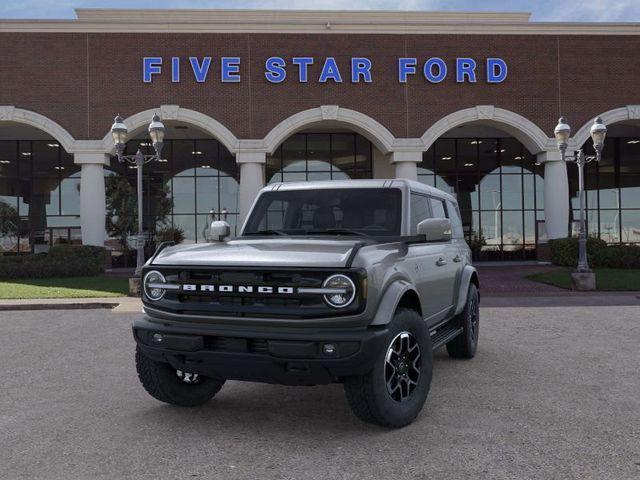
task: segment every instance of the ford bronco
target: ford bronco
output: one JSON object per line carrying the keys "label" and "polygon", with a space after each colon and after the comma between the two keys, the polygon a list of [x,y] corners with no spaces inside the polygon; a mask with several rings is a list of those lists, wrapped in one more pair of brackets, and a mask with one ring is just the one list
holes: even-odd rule
{"label": "ford bronco", "polygon": [[452,358],[472,358],[476,353],[479,329],[479,282],[464,235],[456,198],[435,188],[407,180],[352,180],[342,181],[271,184],[260,191],[237,238],[229,239],[230,228],[226,222],[213,222],[210,229],[210,243],[159,247],[142,271],[143,316],[133,321],[137,371],[143,387],[157,400],[181,406],[197,406],[210,400],[228,379],[294,385],[343,383],[349,405],[361,420],[390,427],[406,426],[420,413],[430,388],[434,350],[444,346]]}

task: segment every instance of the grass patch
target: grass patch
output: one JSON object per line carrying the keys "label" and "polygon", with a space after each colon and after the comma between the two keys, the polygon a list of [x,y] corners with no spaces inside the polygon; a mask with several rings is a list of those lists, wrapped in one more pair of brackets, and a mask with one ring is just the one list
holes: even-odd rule
{"label": "grass patch", "polygon": [[[593,270],[596,274],[596,289],[600,291],[640,291],[640,269],[619,269],[597,268]],[[560,268],[549,272],[533,274],[526,277],[531,280],[567,289],[571,289],[571,274],[574,269],[570,268]]]}
{"label": "grass patch", "polygon": [[81,298],[126,296],[128,292],[128,278],[103,276],[89,277],[50,278],[36,279],[27,279],[0,281],[0,299],[35,299],[58,298]]}

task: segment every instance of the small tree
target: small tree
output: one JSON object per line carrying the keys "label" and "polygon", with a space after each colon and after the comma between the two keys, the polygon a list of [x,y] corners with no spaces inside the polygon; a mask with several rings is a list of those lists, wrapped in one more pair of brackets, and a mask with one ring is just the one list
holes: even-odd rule
{"label": "small tree", "polygon": [[[129,251],[128,238],[137,234],[137,193],[126,177],[120,176],[113,176],[106,179],[106,194],[107,204],[106,209],[107,213],[106,224],[107,230],[111,236],[118,238],[124,252]],[[173,201],[166,186],[151,193],[150,203],[154,206],[151,219],[154,231],[157,223],[165,224],[173,206]]]}
{"label": "small tree", "polygon": [[4,237],[15,238],[17,244],[20,234],[20,217],[17,209],[11,205],[3,201],[0,201],[0,237]]}

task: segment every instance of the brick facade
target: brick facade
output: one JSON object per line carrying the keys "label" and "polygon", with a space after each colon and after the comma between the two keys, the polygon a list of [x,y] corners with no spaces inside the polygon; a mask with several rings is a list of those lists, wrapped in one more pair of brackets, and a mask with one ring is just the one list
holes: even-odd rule
{"label": "brick facade", "polygon": [[[518,113],[536,124],[551,136],[559,114],[566,115],[576,129],[599,113],[632,104],[640,104],[640,64],[633,59],[640,48],[640,35],[523,35],[361,34],[167,33],[46,33],[4,32],[0,34],[0,55],[3,73],[0,91],[0,103],[38,112],[62,125],[76,139],[100,139],[107,133],[116,112],[126,116],[164,104],[175,104],[209,115],[230,129],[239,138],[263,138],[278,122],[304,109],[330,104],[357,110],[377,120],[398,137],[420,137],[434,122],[452,112],[477,105],[490,104]],[[294,56],[314,56],[308,84],[297,82],[297,71],[288,66],[288,78],[281,84],[271,84],[264,78],[264,60],[273,54],[289,60]],[[420,74],[422,61],[434,56],[446,59],[450,75],[440,84],[429,84]],[[373,63],[373,83],[352,84],[347,76],[351,56],[369,57]],[[478,83],[457,84],[452,65],[459,55],[478,60]],[[483,63],[487,57],[503,57],[509,66],[509,76],[503,84],[486,84]],[[317,83],[321,60],[328,56],[336,57],[345,81],[341,84]],[[221,83],[219,57],[241,56],[241,83]],[[163,73],[148,84],[142,82],[142,57],[159,56],[166,58]],[[195,83],[187,57],[214,57],[206,83]],[[405,84],[397,82],[398,57],[418,57],[418,73]],[[182,58],[181,83],[171,83],[169,59],[174,55]]]}

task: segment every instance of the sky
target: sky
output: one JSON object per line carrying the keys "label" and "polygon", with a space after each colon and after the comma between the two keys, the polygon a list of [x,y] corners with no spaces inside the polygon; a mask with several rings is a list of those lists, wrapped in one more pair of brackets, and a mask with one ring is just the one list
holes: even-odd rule
{"label": "sky", "polygon": [[0,18],[75,18],[74,8],[159,8],[234,8],[257,9],[324,9],[377,10],[424,10],[469,11],[512,11],[533,13],[532,21],[640,22],[640,0],[438,0],[267,0],[78,0],[0,0]]}

